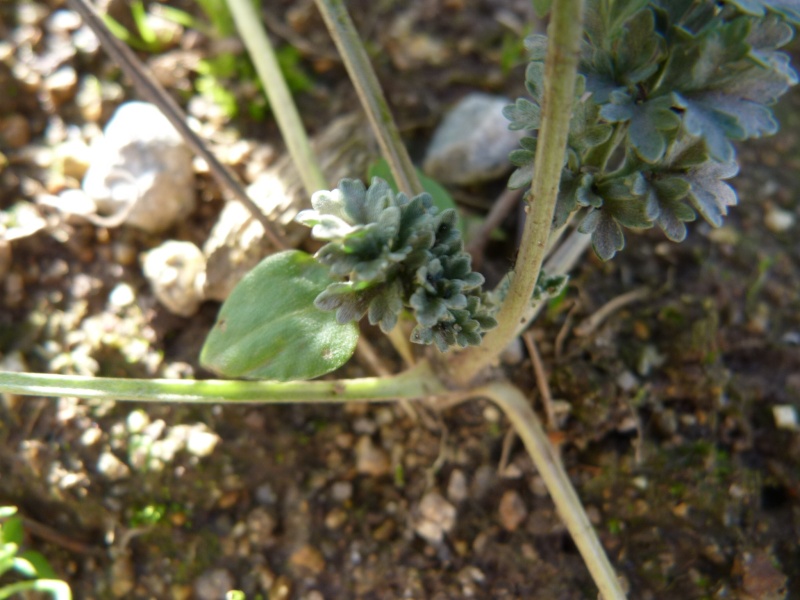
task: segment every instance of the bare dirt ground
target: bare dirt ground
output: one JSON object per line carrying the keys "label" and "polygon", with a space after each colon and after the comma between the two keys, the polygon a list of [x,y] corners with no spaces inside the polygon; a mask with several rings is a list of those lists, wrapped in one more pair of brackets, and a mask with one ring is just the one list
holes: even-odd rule
{"label": "bare dirt ground", "polygon": [[[477,401],[440,414],[422,406],[416,421],[395,405],[352,406],[198,407],[5,397],[0,405],[0,505],[16,504],[28,521],[29,545],[44,553],[79,598],[220,599],[227,589],[242,589],[251,598],[526,598],[559,599],[596,598],[593,583],[520,443],[505,444],[509,425],[490,404]],[[800,163],[800,90],[795,89],[777,110],[783,128],[777,136],[740,147],[741,173],[735,181],[741,203],[719,231],[695,222],[687,242],[676,246],[654,231],[630,235],[627,249],[607,265],[588,255],[574,274],[564,299],[552,303],[533,329],[562,419],[552,436],[609,554],[635,598],[800,598],[800,432],[777,426],[774,407],[800,407],[800,255],[797,186]],[[0,138],[0,209],[26,202],[46,221],[41,230],[0,247],[0,356],[6,369],[16,362],[31,371],[137,377],[206,376],[196,357],[220,305],[207,301],[191,319],[173,316],[155,300],[143,275],[138,256],[167,238],[203,243],[224,201],[215,183],[203,172],[197,178],[198,208],[187,221],[159,236],[68,219],[35,204],[36,195],[79,184],[54,150],[66,139],[65,128],[101,128],[116,105],[135,95],[102,51],[61,56],[48,20],[62,1],[0,4]],[[515,97],[523,92],[518,40],[531,18],[529,1],[436,1],[421,3],[353,2],[353,11],[416,159],[446,108],[465,93],[476,89]],[[296,97],[312,132],[357,103],[311,1],[269,3],[269,30],[276,41],[300,47],[300,67],[314,84]],[[39,60],[66,61],[78,77],[62,97],[55,81],[25,79],[13,67],[28,47]],[[281,140],[269,115],[257,121],[244,114],[219,125],[221,139],[252,139],[282,153]],[[211,452],[183,449],[164,455],[164,440],[177,439],[198,422],[220,439]],[[502,365],[540,407],[529,356],[521,349]],[[502,183],[453,191],[475,214],[502,190]],[[489,260],[500,270],[512,262],[516,214],[506,224],[508,242],[489,245]],[[585,325],[607,302],[643,287],[649,293],[612,311],[595,326]],[[448,530],[441,543],[431,544],[417,534],[426,516]],[[185,105],[192,95],[191,75],[176,78],[174,91]],[[100,85],[99,104],[86,104],[79,92],[96,84]],[[389,346],[372,337],[391,365],[396,360]],[[370,368],[355,361],[346,374],[366,375]],[[134,291],[133,298],[119,300],[120,283]],[[248,94],[248,82],[231,83],[237,94]],[[246,177],[248,156],[233,165]],[[146,64],[159,57],[142,51]],[[779,219],[794,215],[788,229]]]}

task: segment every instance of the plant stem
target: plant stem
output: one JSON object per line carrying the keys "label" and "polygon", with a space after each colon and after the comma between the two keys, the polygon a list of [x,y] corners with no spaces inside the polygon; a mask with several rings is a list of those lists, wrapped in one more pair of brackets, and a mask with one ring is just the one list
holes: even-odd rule
{"label": "plant stem", "polygon": [[357,31],[342,0],[314,0],[321,14],[342,58],[375,134],[382,152],[388,163],[399,189],[409,195],[416,195],[424,191],[405,147],[403,143],[382,90]]}
{"label": "plant stem", "polygon": [[328,184],[317,159],[313,151],[287,84],[283,76],[273,48],[263,26],[262,21],[251,0],[227,0],[229,8],[258,74],[262,82],[285,143],[308,194],[328,188]]}
{"label": "plant stem", "polygon": [[522,392],[511,384],[499,382],[475,390],[474,394],[484,395],[494,401],[506,414],[516,430],[544,481],[558,511],[601,593],[604,600],[624,600],[625,596],[611,564],[604,550],[573,486],[558,457],[552,447],[537,417]]}
{"label": "plant stem", "polygon": [[416,398],[439,394],[446,391],[426,361],[393,377],[373,377],[343,380],[278,382],[266,381],[149,379],[129,379],[28,373],[0,372],[0,393],[41,396],[72,396],[95,399],[160,403],[168,402],[201,404],[222,403],[251,403],[272,404],[295,403],[336,403],[395,400],[399,398]]}
{"label": "plant stem", "polygon": [[154,78],[147,72],[131,49],[112,34],[92,6],[85,0],[68,0],[68,5],[78,13],[84,22],[97,36],[106,51],[132,81],[138,93],[146,100],[158,106],[195,154],[203,158],[220,185],[240,201],[262,225],[269,240],[277,249],[286,249],[290,247],[282,234],[248,195],[232,171],[221,163],[186,122],[186,118],[178,104]]}
{"label": "plant stem", "polygon": [[557,0],[552,7],[548,46],[545,64],[545,81],[542,111],[542,125],[539,133],[532,187],[526,198],[526,221],[515,271],[506,298],[497,315],[498,326],[486,334],[481,345],[456,354],[450,361],[451,373],[456,382],[465,383],[496,358],[515,336],[517,329],[530,305],[530,300],[546,253],[562,171],[574,95],[579,46],[582,32],[583,0]]}

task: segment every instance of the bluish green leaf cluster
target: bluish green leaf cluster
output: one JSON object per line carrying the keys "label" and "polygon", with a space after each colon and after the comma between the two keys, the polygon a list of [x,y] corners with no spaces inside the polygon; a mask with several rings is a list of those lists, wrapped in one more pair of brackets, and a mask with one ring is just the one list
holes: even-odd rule
{"label": "bluish green leaf cluster", "polygon": [[395,193],[386,181],[375,177],[368,189],[359,180],[343,179],[335,190],[316,192],[312,198],[312,210],[302,211],[296,220],[312,227],[313,237],[329,242],[319,250],[316,257],[338,281],[329,285],[315,300],[315,305],[322,310],[335,311],[339,323],[355,322],[365,316],[385,332],[393,330],[402,311],[409,310],[417,321],[410,340],[422,344],[435,344],[443,352],[455,345],[463,347],[480,344],[483,332],[497,325],[482,289],[484,278],[471,270],[471,258],[464,250],[455,210],[450,209],[439,212],[428,193],[424,193],[410,199],[403,193]]}
{"label": "bluish green leaf cluster", "polygon": [[[576,209],[586,209],[579,229],[592,235],[593,248],[601,258],[608,259],[625,246],[623,229],[659,226],[670,240],[681,241],[686,237],[686,224],[699,214],[714,227],[720,225],[729,205],[737,204],[736,194],[726,181],[738,171],[733,142],[775,133],[778,126],[770,107],[798,80],[782,47],[791,40],[800,18],[800,4],[791,0],[588,0],[584,41],[581,52],[578,83],[554,225],[561,226]],[[509,157],[517,169],[512,175],[508,186],[519,189],[531,183],[544,79],[545,36],[537,35],[527,41],[531,61],[526,72],[526,86],[532,99],[520,99],[505,110],[511,128],[533,131]]]}

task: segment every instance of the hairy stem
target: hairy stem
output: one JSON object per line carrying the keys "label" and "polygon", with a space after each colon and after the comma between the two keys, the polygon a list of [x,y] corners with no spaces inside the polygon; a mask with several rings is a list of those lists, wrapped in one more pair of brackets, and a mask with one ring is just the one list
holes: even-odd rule
{"label": "hairy stem", "polygon": [[409,195],[416,195],[424,191],[401,138],[382,90],[360,38],[342,0],[316,0],[316,4],[321,14],[342,58],[375,134],[382,152],[388,163],[399,189]]}
{"label": "hairy stem", "polygon": [[328,184],[311,146],[290,91],[281,71],[275,53],[264,28],[260,17],[251,0],[227,0],[229,8],[242,38],[262,82],[285,143],[308,194],[328,188]]}
{"label": "hairy stem", "polygon": [[611,564],[585,512],[578,496],[534,412],[522,392],[511,384],[499,382],[475,390],[474,395],[484,395],[494,401],[506,414],[523,442],[537,469],[544,481],[558,511],[601,593],[604,600],[624,600],[625,596]]}
{"label": "hairy stem", "polygon": [[497,315],[498,326],[486,335],[482,344],[455,355],[450,361],[452,377],[463,384],[495,359],[516,335],[517,329],[530,305],[530,301],[547,249],[563,165],[575,86],[579,46],[582,30],[583,0],[557,0],[553,5],[548,35],[549,39],[545,64],[545,79],[541,126],[535,160],[532,188],[526,197],[527,218],[515,269],[507,296]]}
{"label": "hairy stem", "polygon": [[343,403],[357,401],[389,401],[401,398],[416,398],[439,394],[446,391],[434,374],[428,362],[424,362],[393,377],[371,377],[345,380],[280,382],[266,381],[142,379],[131,379],[9,372],[0,372],[0,393],[40,396],[73,396],[96,399],[161,403],[165,402],[202,404],[219,403],[250,403],[273,404],[298,403]]}

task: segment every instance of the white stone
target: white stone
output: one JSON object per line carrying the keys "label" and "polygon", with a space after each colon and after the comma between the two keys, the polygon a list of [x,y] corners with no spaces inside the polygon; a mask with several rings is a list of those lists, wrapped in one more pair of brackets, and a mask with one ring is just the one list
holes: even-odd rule
{"label": "white stone", "polygon": [[475,92],[466,96],[447,114],[435,132],[423,164],[424,171],[441,183],[466,185],[488,181],[501,177],[512,168],[507,155],[517,148],[524,133],[507,129],[509,122],[502,113],[505,106],[512,104],[508,98]]}
{"label": "white stone", "polygon": [[773,415],[775,422],[777,428],[792,431],[800,431],[800,422],[798,422],[798,414],[796,408],[792,405],[774,405],[772,408]]}
{"label": "white stone", "polygon": [[97,471],[110,480],[118,480],[126,477],[130,475],[130,470],[128,466],[116,457],[113,453],[106,451],[99,456],[97,464]]}
{"label": "white stone", "polygon": [[127,416],[127,428],[129,433],[139,433],[150,423],[150,419],[146,412],[142,410],[134,410]]}
{"label": "white stone", "polygon": [[765,217],[765,225],[771,232],[779,233],[787,231],[795,226],[797,220],[795,214],[789,211],[774,207],[772,207],[767,210]]}
{"label": "white stone", "polygon": [[201,250],[190,242],[169,241],[146,253],[143,263],[144,275],[149,281],[157,299],[173,313],[185,317],[192,316],[197,311],[202,300],[206,269],[206,260]]}
{"label": "white stone", "polygon": [[194,176],[191,153],[178,133],[155,105],[142,102],[129,102],[119,107],[105,128],[104,133],[91,147],[91,163],[83,182],[83,189],[97,204],[104,214],[119,216],[120,221],[153,233],[164,231],[192,212],[195,205]]}
{"label": "white stone", "polygon": [[209,456],[213,451],[216,446],[221,440],[220,436],[213,432],[208,430],[206,426],[202,424],[197,424],[190,429],[186,444],[186,449],[189,453],[199,457]]}

